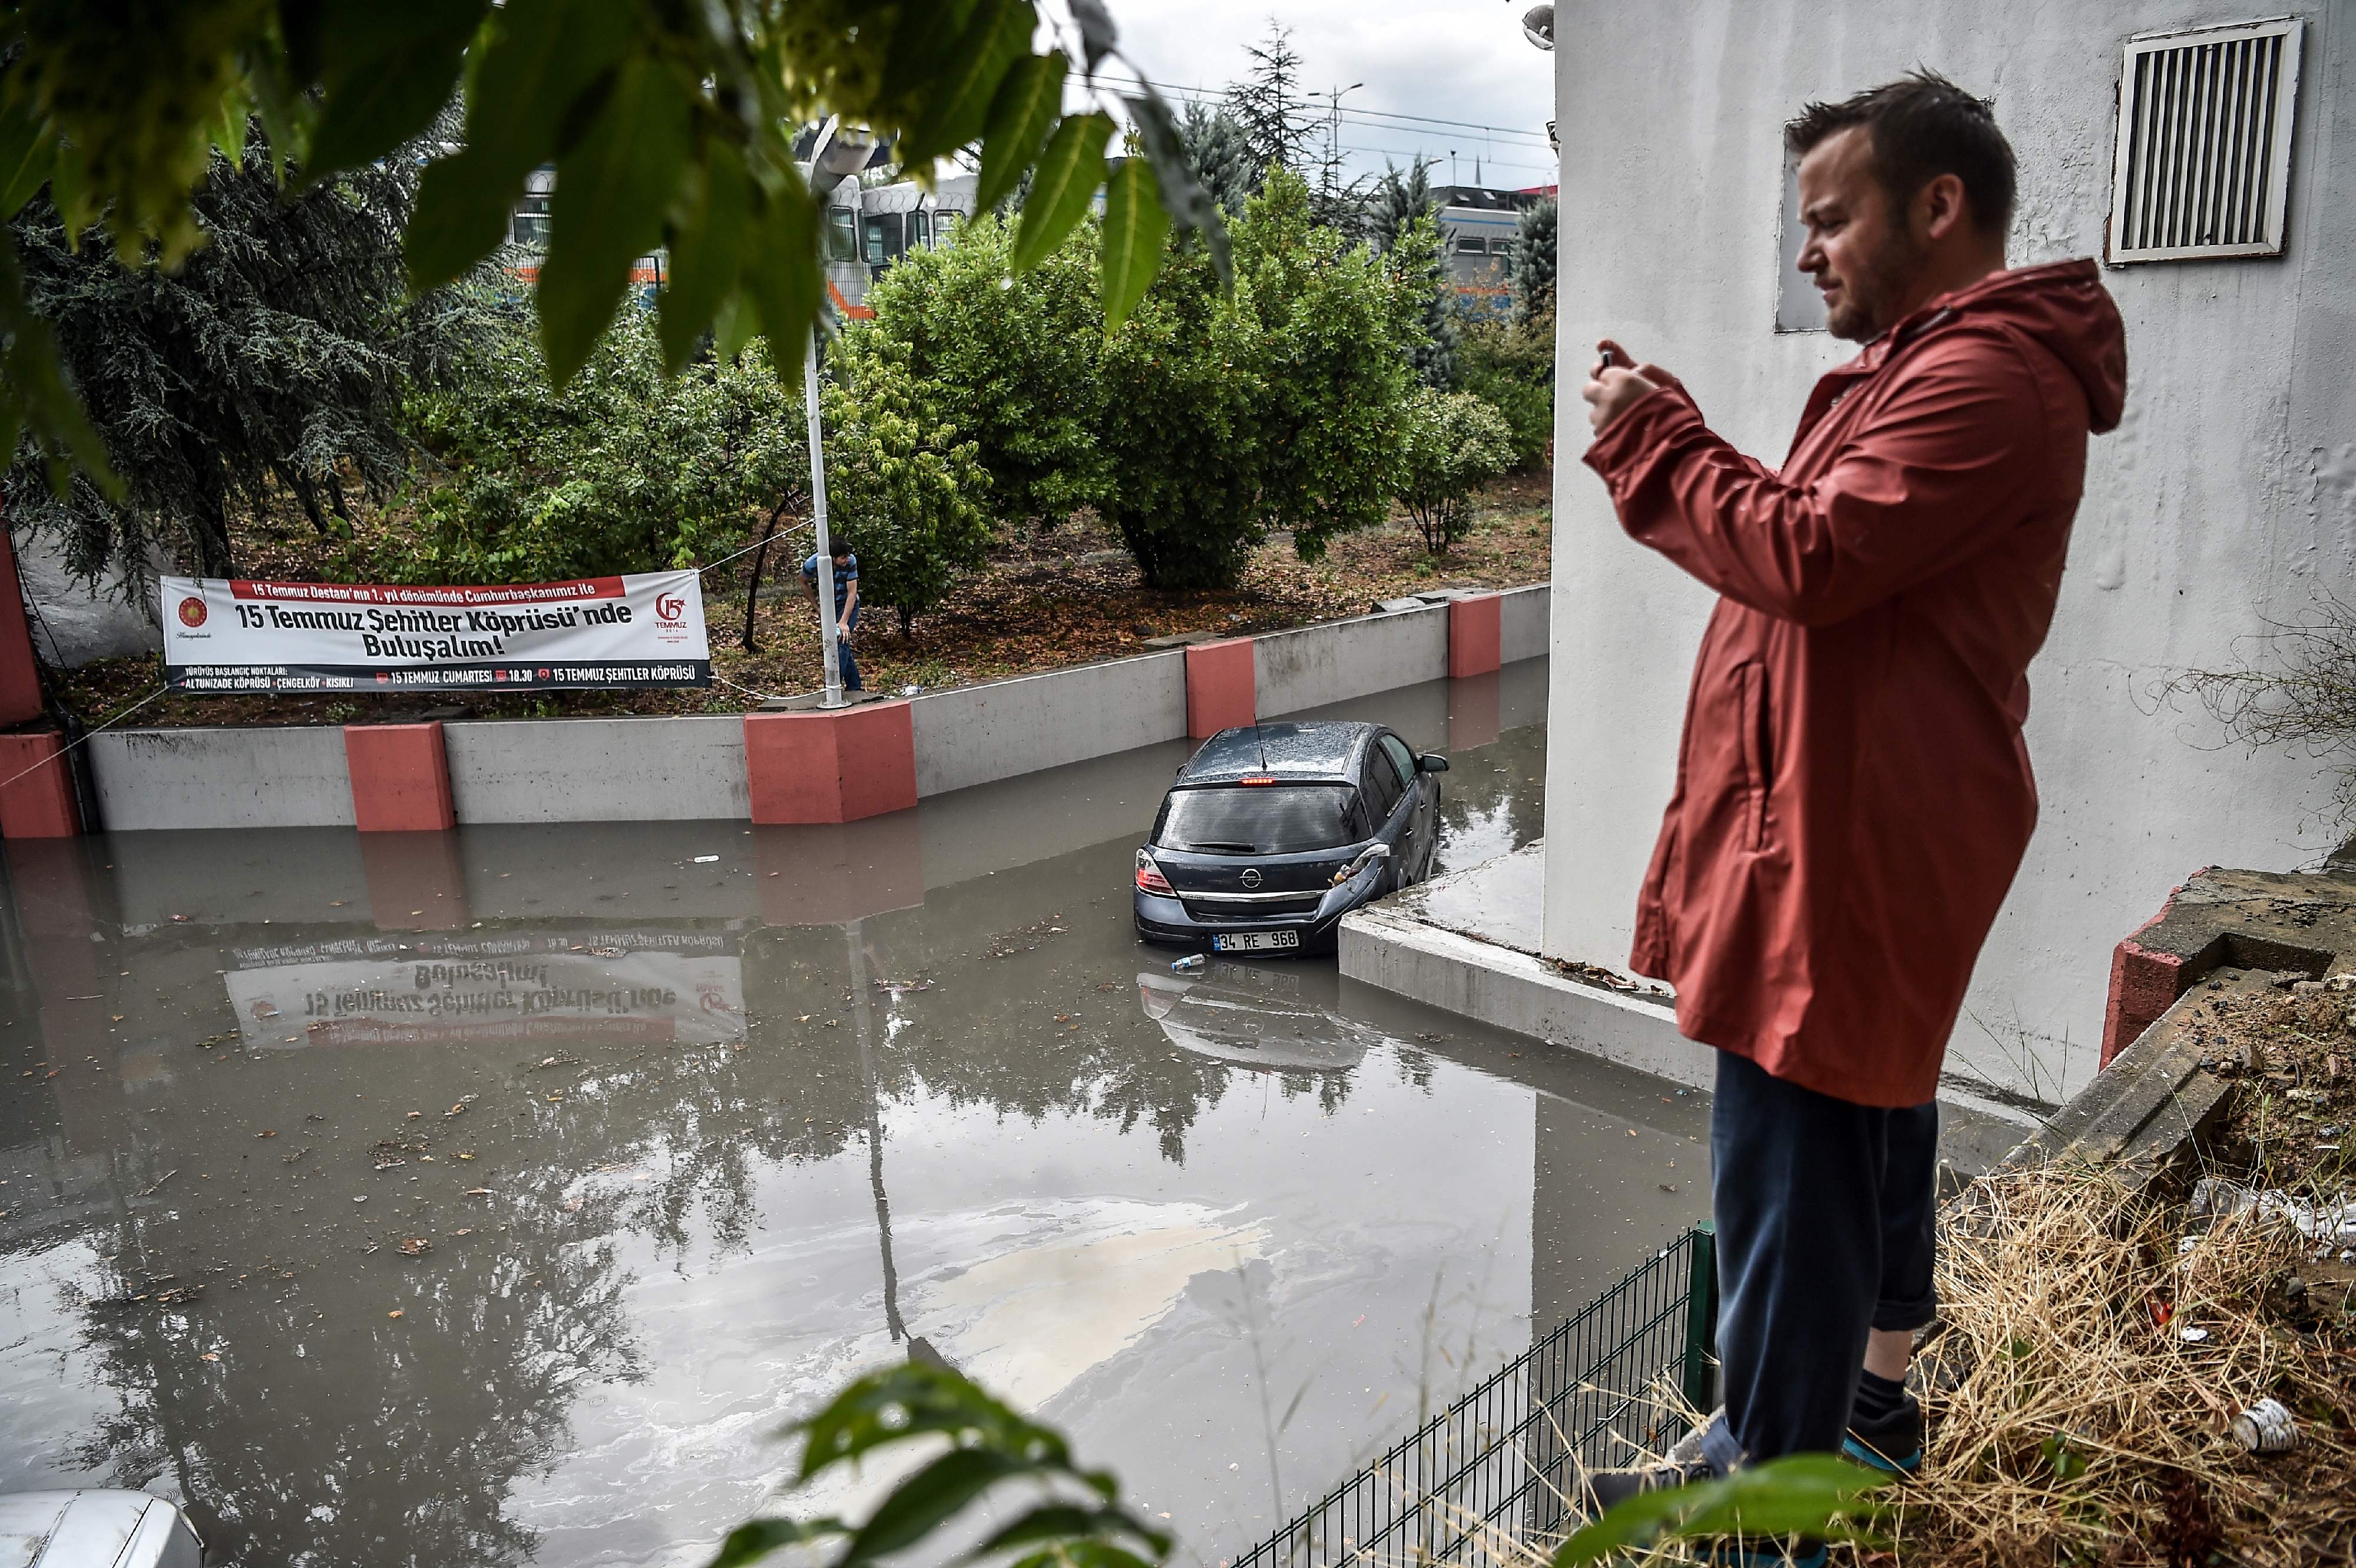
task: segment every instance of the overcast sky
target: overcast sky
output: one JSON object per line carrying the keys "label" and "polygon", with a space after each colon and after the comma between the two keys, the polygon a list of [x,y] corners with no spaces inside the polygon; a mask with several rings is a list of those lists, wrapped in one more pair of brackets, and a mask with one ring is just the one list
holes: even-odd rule
{"label": "overcast sky", "polygon": [[[1532,0],[1108,0],[1126,51],[1159,83],[1215,92],[1248,71],[1247,46],[1266,38],[1271,19],[1290,27],[1305,88],[1322,99],[1332,88],[1365,84],[1343,95],[1339,141],[1354,171],[1380,172],[1387,157],[1403,166],[1418,156],[1441,160],[1430,171],[1435,182],[1447,183],[1452,151],[1459,183],[1473,183],[1477,158],[1483,183],[1510,188],[1553,183],[1556,176],[1544,132],[1552,103],[1552,57],[1528,45],[1518,20]],[[1459,123],[1437,125],[1395,115]]]}

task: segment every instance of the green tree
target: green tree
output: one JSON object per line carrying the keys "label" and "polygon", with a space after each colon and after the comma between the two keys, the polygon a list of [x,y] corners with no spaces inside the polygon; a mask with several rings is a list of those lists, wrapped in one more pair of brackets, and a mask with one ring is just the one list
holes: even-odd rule
{"label": "green tree", "polygon": [[1404,171],[1388,165],[1367,199],[1365,221],[1371,241],[1385,256],[1395,276],[1417,292],[1421,303],[1422,340],[1411,351],[1415,371],[1426,385],[1445,390],[1455,380],[1459,314],[1448,276],[1437,223],[1438,204],[1430,187],[1426,165],[1419,159]]}
{"label": "green tree", "polygon": [[99,246],[70,246],[57,208],[44,196],[23,205],[9,226],[31,306],[52,331],[61,364],[79,392],[121,488],[109,494],[86,477],[55,491],[36,453],[22,451],[5,478],[10,523],[49,531],[62,542],[69,569],[95,585],[111,566],[138,570],[157,553],[206,575],[233,575],[232,521],[280,492],[294,498],[321,533],[350,530],[347,479],[379,499],[405,476],[409,456],[400,413],[410,386],[439,382],[475,337],[473,313],[450,290],[407,301],[398,235],[415,195],[414,161],[397,156],[314,186],[294,200],[284,200],[258,139],[239,161],[216,152],[192,218],[202,242],[177,273],[123,267]]}
{"label": "green tree", "polygon": [[962,574],[980,566],[992,535],[987,505],[991,479],[978,457],[978,444],[962,435],[892,343],[861,344],[822,390],[830,532],[859,554],[861,603],[895,610],[904,638],[914,617],[937,606]]}
{"label": "green tree", "polygon": [[1517,468],[1532,468],[1543,462],[1554,428],[1555,313],[1550,304],[1528,317],[1503,320],[1487,316],[1466,322],[1457,351],[1457,390],[1473,393],[1499,410],[1511,430]]}
{"label": "green tree", "polygon": [[948,249],[913,252],[874,285],[868,299],[876,319],[851,331],[854,342],[885,342],[910,376],[923,382],[939,415],[974,444],[980,467],[988,472],[990,512],[1001,523],[1056,522],[1081,506],[1101,502],[1110,485],[1109,464],[1098,433],[1107,421],[1100,361],[1104,330],[1095,282],[1099,230],[1087,224],[1027,274],[1010,273],[1011,228],[987,216],[963,227]]}
{"label": "green tree", "polygon": [[1429,552],[1447,551],[1466,531],[1471,494],[1514,465],[1515,452],[1511,431],[1502,413],[1483,400],[1469,392],[1443,392],[1419,386],[1410,396],[1407,410],[1401,476],[1397,496],[1419,528]]}
{"label": "green tree", "polygon": [[[456,279],[497,250],[530,171],[552,161],[557,174],[547,261],[535,284],[544,359],[560,386],[580,371],[626,298],[633,259],[660,245],[670,254],[659,316],[664,364],[676,373],[713,329],[729,348],[765,334],[776,369],[789,372],[819,309],[818,203],[791,155],[797,127],[834,115],[889,141],[910,170],[978,144],[985,208],[1033,173],[1018,262],[1051,252],[1109,183],[1108,206],[1151,220],[1124,223],[1102,257],[1116,320],[1159,261],[1162,224],[1201,227],[1223,266],[1223,223],[1183,156],[1167,105],[1150,86],[1122,97],[1097,72],[1112,57],[1141,83],[1100,0],[1080,0],[1058,37],[1076,45],[1081,102],[1064,110],[1074,60],[1062,46],[1033,52],[1044,18],[1035,0],[754,0],[713,8],[622,0],[449,0],[401,7],[343,0],[198,0],[127,5],[41,0],[0,14],[0,220],[47,188],[70,245],[86,235],[128,267],[178,268],[206,240],[192,197],[207,179],[214,149],[241,161],[249,113],[260,114],[280,177],[305,187],[386,161],[462,97],[464,134],[438,141],[403,236],[411,284],[420,291]],[[58,485],[77,466],[118,499],[124,492],[59,361],[55,337],[27,300],[18,252],[0,242],[0,452],[28,435]],[[1119,103],[1137,120],[1152,172],[1121,181],[1104,155]]]}
{"label": "green tree", "polygon": [[1235,231],[1238,308],[1257,317],[1264,392],[1258,413],[1259,507],[1267,527],[1290,529],[1300,559],[1316,561],[1334,536],[1384,521],[1398,475],[1403,416],[1422,303],[1410,281],[1389,274],[1370,249],[1312,220],[1312,190],[1300,174],[1271,167],[1262,192],[1251,200]]}
{"label": "green tree", "polygon": [[1232,585],[1267,532],[1258,504],[1259,420],[1266,399],[1258,319],[1247,305],[1249,285],[1238,277],[1234,302],[1222,302],[1210,263],[1198,250],[1170,254],[1136,312],[1104,342],[1102,363],[1107,408],[1122,411],[1101,428],[1113,481],[1099,511],[1119,530],[1147,585],[1166,590]]}
{"label": "green tree", "polygon": [[424,461],[417,478],[355,541],[345,564],[359,579],[398,582],[518,582],[668,569],[721,553],[739,542],[766,511],[771,521],[805,502],[807,454],[799,402],[767,365],[759,348],[733,361],[712,356],[666,378],[653,322],[642,309],[626,312],[562,392],[552,388],[527,305],[514,300],[494,315],[498,327],[447,386],[416,395],[409,412]]}

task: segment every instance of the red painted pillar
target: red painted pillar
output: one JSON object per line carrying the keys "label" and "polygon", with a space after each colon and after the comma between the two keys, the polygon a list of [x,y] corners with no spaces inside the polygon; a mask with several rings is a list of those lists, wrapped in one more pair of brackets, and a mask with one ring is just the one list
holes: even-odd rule
{"label": "red painted pillar", "polygon": [[417,724],[346,726],[345,736],[356,826],[362,832],[441,832],[455,828],[455,810],[442,724],[435,721]]}
{"label": "red painted pillar", "polygon": [[744,730],[752,821],[756,824],[840,823],[905,810],[917,804],[911,704],[897,700],[830,710],[746,714]]}
{"label": "red painted pillar", "polygon": [[0,519],[0,838],[20,840],[71,837],[80,833],[81,823],[72,777],[59,732],[44,724],[44,703],[14,551],[4,519]]}
{"label": "red painted pillar", "polygon": [[13,545],[4,518],[0,518],[0,730],[29,723],[42,717],[44,706]]}
{"label": "red painted pillar", "polygon": [[0,734],[0,838],[14,840],[62,838],[79,835],[81,826],[70,765],[64,754],[62,736],[53,728]]}
{"label": "red painted pillar", "polygon": [[1450,601],[1449,633],[1449,675],[1453,680],[1494,672],[1501,668],[1501,597],[1496,593],[1466,596]]}
{"label": "red painted pillar", "polygon": [[1184,649],[1188,732],[1191,738],[1205,738],[1226,728],[1256,723],[1256,667],[1253,639],[1247,638],[1189,645]]}

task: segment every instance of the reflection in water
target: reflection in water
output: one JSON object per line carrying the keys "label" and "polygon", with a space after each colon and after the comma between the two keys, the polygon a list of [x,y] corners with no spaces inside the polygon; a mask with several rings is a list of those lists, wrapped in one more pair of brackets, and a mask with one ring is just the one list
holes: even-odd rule
{"label": "reflection in water", "polygon": [[[1701,1170],[1693,1103],[1339,982],[1330,963],[1217,964],[1197,979],[1143,972],[1127,923],[1130,851],[1184,747],[1172,746],[975,790],[840,831],[668,823],[466,830],[418,850],[337,832],[162,834],[7,849],[0,905],[0,1487],[103,1481],[177,1495],[239,1563],[643,1564],[700,1562],[726,1525],[768,1505],[787,1461],[771,1434],[854,1371],[901,1356],[945,1358],[1062,1423],[1214,1562],[1272,1520],[1264,1472],[1314,1489],[1581,1294],[1677,1227],[1699,1200],[1660,1190]],[[1347,711],[1393,718],[1419,746],[1454,744],[1443,857],[1458,843],[1533,833],[1543,683],[1510,672],[1487,696],[1420,691]]]}
{"label": "reflection in water", "polygon": [[1211,978],[1196,979],[1152,970],[1137,974],[1140,1004],[1174,1046],[1199,1055],[1256,1069],[1344,1072],[1359,1064],[1371,1046],[1387,1038],[1379,1030],[1302,1001],[1299,982],[1281,970],[1223,962]]}

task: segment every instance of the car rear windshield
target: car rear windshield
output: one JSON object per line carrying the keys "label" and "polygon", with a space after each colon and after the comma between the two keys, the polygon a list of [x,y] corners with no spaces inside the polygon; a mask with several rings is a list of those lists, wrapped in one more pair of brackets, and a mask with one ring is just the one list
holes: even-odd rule
{"label": "car rear windshield", "polygon": [[1176,789],[1170,794],[1153,839],[1157,846],[1176,851],[1214,854],[1292,854],[1340,847],[1363,837],[1353,809],[1355,791],[1343,785],[1243,785]]}

